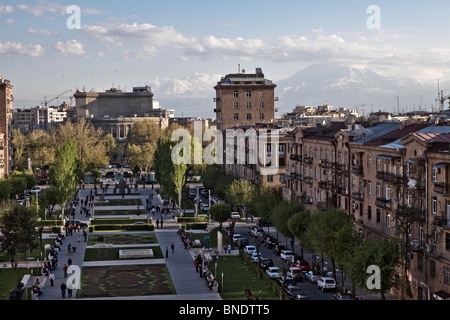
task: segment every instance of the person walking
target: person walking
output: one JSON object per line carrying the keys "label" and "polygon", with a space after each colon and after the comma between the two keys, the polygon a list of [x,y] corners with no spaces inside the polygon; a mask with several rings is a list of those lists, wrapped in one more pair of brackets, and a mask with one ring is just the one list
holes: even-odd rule
{"label": "person walking", "polygon": [[173,242],[172,241],[171,248],[173,254],[174,252],[175,246]]}
{"label": "person walking", "polygon": [[159,219],[156,220],[157,228],[159,228]]}
{"label": "person walking", "polygon": [[51,286],[53,287],[54,285],[55,275],[53,271],[51,271],[49,277]]}
{"label": "person walking", "polygon": [[161,220],[160,223],[162,229],[163,227],[163,219],[161,216]]}
{"label": "person walking", "polygon": [[166,258],[168,258],[168,248],[166,246]]}
{"label": "person walking", "polygon": [[63,282],[60,287],[61,289],[61,293],[63,298],[65,298],[66,291],[66,287],[67,288],[65,283]]}
{"label": "person walking", "polygon": [[68,267],[66,263],[63,268],[64,274],[64,278],[68,277],[67,276],[67,273]]}

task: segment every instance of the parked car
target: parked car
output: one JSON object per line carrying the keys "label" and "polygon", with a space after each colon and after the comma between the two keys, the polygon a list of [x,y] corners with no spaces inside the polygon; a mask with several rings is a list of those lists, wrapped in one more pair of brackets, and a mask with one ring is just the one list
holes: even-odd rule
{"label": "parked car", "polygon": [[336,289],[336,280],[330,277],[322,277],[317,280],[317,288],[322,290],[323,291],[327,290],[328,289]]}
{"label": "parked car", "polygon": [[277,239],[271,236],[267,236],[264,240],[264,245],[268,248],[270,249],[277,245],[278,243]]}
{"label": "parked car", "polygon": [[333,295],[333,299],[336,300],[354,300],[353,296],[351,294],[347,293],[337,292],[337,293]]}
{"label": "parked car", "polygon": [[287,276],[291,277],[298,282],[299,282],[303,280],[303,274],[301,269],[297,267],[290,267],[288,271],[287,272]]}
{"label": "parked car", "polygon": [[242,238],[242,235],[240,234],[236,234],[238,233],[234,234],[232,238],[234,243],[236,243],[239,238]]}
{"label": "parked car", "polygon": [[311,270],[305,273],[305,277],[308,281],[313,282],[311,283],[317,282],[318,279],[322,277],[321,273],[319,271],[315,270]]}
{"label": "parked car", "polygon": [[268,276],[272,279],[276,279],[281,277],[281,272],[279,268],[277,267],[271,266],[273,267],[268,267],[266,271],[265,271]]}
{"label": "parked car", "polygon": [[43,190],[39,187],[35,186],[31,188],[30,192],[35,194],[38,193],[39,193]]}
{"label": "parked car", "polygon": [[293,258],[293,252],[290,250],[282,250],[280,254],[280,258],[283,260],[287,261],[291,261]]}
{"label": "parked car", "polygon": [[290,285],[294,285],[296,284],[294,279],[291,277],[288,276],[284,277],[283,274],[280,278],[276,279],[279,285],[283,287],[289,286]]}
{"label": "parked car", "polygon": [[310,298],[307,294],[302,291],[300,291],[295,298],[295,300],[310,300]]}
{"label": "parked car", "polygon": [[256,252],[256,247],[252,245],[246,245],[244,249],[244,252],[248,254],[253,254],[251,253]]}
{"label": "parked car", "polygon": [[250,244],[248,239],[246,238],[240,237],[242,238],[237,238],[236,242],[235,243],[236,246],[240,249],[246,248],[244,247]]}
{"label": "parked car", "polygon": [[250,231],[251,235],[254,237],[262,236],[264,235],[264,231],[263,228],[259,227],[253,227]]}
{"label": "parked car", "polygon": [[241,218],[239,213],[237,212],[232,212],[231,214],[231,218],[234,219],[239,219]]}
{"label": "parked car", "polygon": [[[286,293],[287,293],[290,300],[304,300],[308,299],[306,294],[300,289],[300,287],[292,285],[288,285],[283,288]],[[298,296],[302,297],[301,299],[297,299]]]}
{"label": "parked car", "polygon": [[254,263],[258,263],[259,259],[262,257],[261,253],[253,252],[251,255],[252,262]]}
{"label": "parked car", "polygon": [[273,249],[273,253],[277,255],[278,257],[281,253],[281,251],[286,249],[287,248],[283,245],[281,245],[277,244]]}
{"label": "parked car", "polygon": [[270,267],[274,266],[273,260],[270,258],[266,258],[262,257],[264,258],[260,258],[260,265],[261,269],[265,270],[269,268]]}
{"label": "parked car", "polygon": [[296,266],[301,269],[302,272],[305,273],[311,270],[310,266],[308,262],[309,261],[303,260],[298,260]]}

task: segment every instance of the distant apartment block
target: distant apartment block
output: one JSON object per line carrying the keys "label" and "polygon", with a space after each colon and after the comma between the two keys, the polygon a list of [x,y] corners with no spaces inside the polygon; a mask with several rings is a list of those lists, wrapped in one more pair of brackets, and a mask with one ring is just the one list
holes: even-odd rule
{"label": "distant apartment block", "polygon": [[275,116],[275,91],[276,85],[270,80],[266,79],[261,69],[257,68],[254,74],[239,73],[226,75],[215,87],[216,93],[214,100],[216,104],[215,110],[217,126],[220,131],[235,127],[259,124],[266,124],[273,123]]}
{"label": "distant apartment block", "polygon": [[13,85],[11,85],[10,81],[5,79],[0,75],[0,178],[5,178],[10,174],[12,166],[12,136],[11,121],[13,112],[13,108],[12,103],[14,99],[12,91],[13,89]]}
{"label": "distant apartment block", "polygon": [[12,125],[13,129],[20,129],[24,133],[30,132],[36,130],[49,130],[53,126],[58,125],[63,123],[67,120],[69,107],[66,103],[60,106],[42,107],[27,108],[19,109],[14,110],[12,118]]}

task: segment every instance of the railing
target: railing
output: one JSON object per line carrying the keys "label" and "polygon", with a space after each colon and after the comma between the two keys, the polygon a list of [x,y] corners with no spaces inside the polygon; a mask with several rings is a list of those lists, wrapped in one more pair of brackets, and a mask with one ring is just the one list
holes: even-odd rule
{"label": "railing", "polygon": [[441,194],[450,194],[450,184],[444,183],[435,183],[434,186],[434,192]]}
{"label": "railing", "polygon": [[391,207],[391,200],[389,199],[381,198],[377,198],[375,204],[377,207],[385,209],[390,209]]}
{"label": "railing", "polygon": [[363,166],[353,166],[351,171],[352,173],[353,174],[358,175],[362,175],[364,174],[364,170]]}
{"label": "railing", "polygon": [[354,200],[358,200],[360,201],[364,199],[364,192],[362,191],[358,192],[352,192],[352,197]]}

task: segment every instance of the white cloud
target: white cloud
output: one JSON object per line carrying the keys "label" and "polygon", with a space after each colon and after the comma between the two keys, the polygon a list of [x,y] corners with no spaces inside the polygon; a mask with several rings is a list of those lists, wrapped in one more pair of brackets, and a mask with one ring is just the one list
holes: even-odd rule
{"label": "white cloud", "polygon": [[17,55],[22,55],[34,57],[43,56],[45,49],[39,44],[26,43],[14,42],[6,41],[8,42],[0,42],[0,55],[12,56]]}
{"label": "white cloud", "polygon": [[[57,3],[51,2],[42,2],[42,1],[37,4],[33,5],[20,4],[16,6],[18,9],[29,13],[37,17],[41,17],[52,18],[56,15],[60,16],[63,15],[67,15],[67,9],[70,5],[62,5]],[[100,10],[91,8],[87,8],[80,6],[81,14],[96,15],[102,15],[104,11]]]}
{"label": "white cloud", "polygon": [[14,12],[14,8],[12,6],[8,5],[0,5],[0,15],[5,14],[9,14]]}
{"label": "white cloud", "polygon": [[59,33],[57,31],[53,31],[45,29],[36,29],[30,28],[29,30],[28,28],[28,33],[31,34],[36,34],[48,36],[57,36]]}
{"label": "white cloud", "polygon": [[83,55],[87,52],[84,51],[84,45],[80,42],[76,40],[72,39],[74,40],[68,40],[64,42],[60,41],[58,41],[55,45],[55,49],[60,53],[66,56],[69,55]]}

